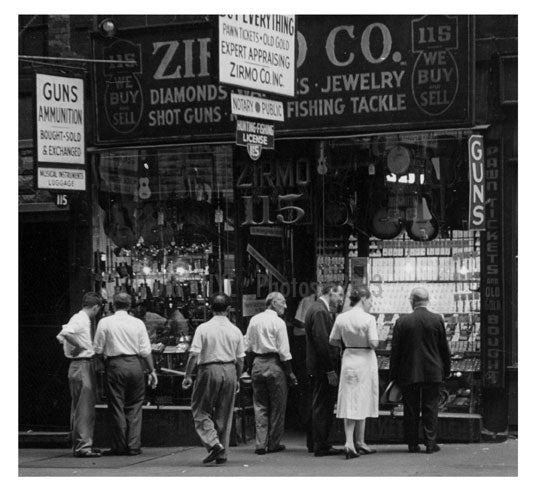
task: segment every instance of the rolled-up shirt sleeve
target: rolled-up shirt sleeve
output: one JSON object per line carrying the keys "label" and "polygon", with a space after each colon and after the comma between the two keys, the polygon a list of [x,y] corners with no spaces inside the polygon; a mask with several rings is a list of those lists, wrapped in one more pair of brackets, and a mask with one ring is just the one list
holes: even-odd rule
{"label": "rolled-up shirt sleeve", "polygon": [[378,341],[379,339],[378,333],[377,330],[376,320],[373,318],[371,318],[368,324],[367,334],[368,340],[369,342],[374,341]]}
{"label": "rolled-up shirt sleeve", "polygon": [[103,327],[103,325],[99,321],[95,335],[93,343],[93,348],[96,354],[103,354],[105,341],[105,333]]}
{"label": "rolled-up shirt sleeve", "polygon": [[202,343],[200,329],[197,329],[194,334],[194,335],[189,351],[191,352],[189,353],[194,353],[198,354],[201,353]]}
{"label": "rolled-up shirt sleeve", "polygon": [[240,336],[239,339],[236,352],[236,358],[241,358],[245,357],[245,345],[243,336]]}
{"label": "rolled-up shirt sleeve", "polygon": [[278,352],[281,361],[287,361],[292,359],[292,354],[291,356],[290,350],[289,341],[285,322],[281,321],[278,326],[277,335]]}
{"label": "rolled-up shirt sleeve", "polygon": [[140,355],[144,358],[150,355],[152,351],[150,340],[146,330],[145,326],[142,322],[140,326],[139,343],[139,347]]}

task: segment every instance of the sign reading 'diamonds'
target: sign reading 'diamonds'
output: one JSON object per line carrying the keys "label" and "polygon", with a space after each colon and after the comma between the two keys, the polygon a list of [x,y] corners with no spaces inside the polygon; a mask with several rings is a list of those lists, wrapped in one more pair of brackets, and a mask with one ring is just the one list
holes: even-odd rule
{"label": "sign reading 'diamonds'", "polygon": [[36,123],[37,163],[85,164],[84,111],[84,79],[43,74],[36,74]]}
{"label": "sign reading 'diamonds'", "polygon": [[219,15],[219,79],[221,83],[293,97],[295,96],[295,49],[296,29],[295,16],[291,15]]}
{"label": "sign reading 'diamonds'", "polygon": [[39,166],[37,170],[37,185],[38,189],[82,191],[86,190],[86,173],[84,169],[52,168]]}
{"label": "sign reading 'diamonds'", "polygon": [[231,96],[231,112],[236,115],[259,119],[262,119],[278,121],[284,121],[283,102],[232,93]]}

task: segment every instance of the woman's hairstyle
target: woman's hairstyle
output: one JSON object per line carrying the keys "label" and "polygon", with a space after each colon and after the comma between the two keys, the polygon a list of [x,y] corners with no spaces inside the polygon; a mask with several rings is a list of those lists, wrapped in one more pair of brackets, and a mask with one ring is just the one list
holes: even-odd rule
{"label": "woman's hairstyle", "polygon": [[356,289],[352,291],[349,297],[351,306],[355,306],[361,299],[366,299],[370,298],[371,294],[370,290],[366,287],[365,286],[361,286]]}

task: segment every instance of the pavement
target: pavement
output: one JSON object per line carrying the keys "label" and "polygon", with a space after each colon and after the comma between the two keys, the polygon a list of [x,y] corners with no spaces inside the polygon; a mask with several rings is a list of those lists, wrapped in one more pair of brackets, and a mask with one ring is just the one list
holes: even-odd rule
{"label": "pavement", "polygon": [[286,435],[282,442],[288,447],[285,451],[261,456],[254,454],[254,441],[229,448],[227,464],[201,464],[207,452],[201,447],[187,447],[143,448],[143,454],[136,456],[118,456],[82,459],[73,457],[68,449],[49,449],[25,448],[19,449],[19,476],[94,476],[137,477],[177,476],[192,477],[204,476],[219,477],[243,477],[276,476],[289,477],[334,476],[456,476],[460,477],[481,476],[518,476],[518,439],[509,438],[502,443],[442,444],[440,452],[433,454],[408,454],[406,445],[371,445],[378,453],[346,461],[343,455],[324,457],[315,457],[307,452],[304,446],[304,436],[297,435]]}

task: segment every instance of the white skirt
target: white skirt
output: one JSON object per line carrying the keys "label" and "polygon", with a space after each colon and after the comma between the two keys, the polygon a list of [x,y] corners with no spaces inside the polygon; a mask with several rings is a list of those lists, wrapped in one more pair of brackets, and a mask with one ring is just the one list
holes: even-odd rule
{"label": "white skirt", "polygon": [[336,414],[337,418],[344,418],[360,420],[370,417],[378,417],[379,391],[377,358],[373,349],[345,349],[343,354],[340,381],[338,392],[338,396]]}

